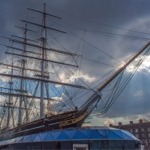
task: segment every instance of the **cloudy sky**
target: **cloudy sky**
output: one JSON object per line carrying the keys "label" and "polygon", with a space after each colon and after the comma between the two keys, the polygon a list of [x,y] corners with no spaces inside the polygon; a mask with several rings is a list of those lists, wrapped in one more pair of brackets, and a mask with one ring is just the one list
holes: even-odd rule
{"label": "cloudy sky", "polygon": [[[93,59],[99,60],[112,65],[113,66],[119,66],[119,62],[124,60],[137,51],[149,41],[150,33],[150,16],[149,18],[150,10],[150,1],[148,0],[77,0],[1,0],[0,9],[0,35],[5,36],[15,35],[19,35],[19,31],[13,26],[18,25],[22,25],[19,19],[24,19],[28,18],[30,20],[38,21],[37,17],[32,17],[29,13],[26,8],[32,8],[41,10],[44,2],[47,4],[47,10],[48,12],[61,17],[63,20],[60,29],[63,30],[65,29],[74,34],[74,38],[70,38],[71,42],[66,39],[63,39],[65,43],[69,45],[66,49],[77,49],[79,45],[80,41],[82,41],[81,45],[86,49],[85,53],[86,57]],[[150,83],[149,72],[149,67],[148,62],[145,62],[145,66],[140,70],[137,73],[122,94],[108,112],[103,116],[94,117],[91,123],[97,125],[99,124],[103,125],[106,120],[113,120],[117,124],[118,120],[126,123],[130,120],[136,121],[140,118],[144,118],[150,120],[150,113],[149,109],[150,103],[150,96],[149,87]],[[101,67],[96,71],[94,71],[92,64],[90,64],[83,69],[86,74],[93,72],[90,76],[93,77],[98,77],[98,73],[102,71]],[[0,47],[1,51],[1,55],[0,56],[1,60],[5,59],[3,52],[5,51],[4,47]],[[106,53],[111,55],[104,58],[105,54],[101,52],[101,50]],[[6,42],[1,37],[0,42],[1,43]],[[51,23],[52,27],[54,25]],[[105,70],[105,67],[102,68]],[[109,68],[111,70],[110,65]]]}

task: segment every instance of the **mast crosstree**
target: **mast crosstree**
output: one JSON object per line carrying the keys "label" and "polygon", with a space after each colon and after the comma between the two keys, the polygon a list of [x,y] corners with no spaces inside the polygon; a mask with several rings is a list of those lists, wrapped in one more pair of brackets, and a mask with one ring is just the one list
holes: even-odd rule
{"label": "mast crosstree", "polygon": [[[74,73],[74,69],[79,69],[79,64],[75,61],[74,57],[82,57],[82,55],[63,50],[60,50],[56,48],[50,48],[47,46],[48,40],[47,30],[53,31],[60,34],[64,34],[67,33],[58,29],[47,26],[47,16],[53,17],[55,19],[61,19],[60,17],[47,13],[46,8],[46,4],[44,4],[43,11],[28,8],[28,10],[33,12],[38,13],[42,16],[41,24],[25,20],[21,20],[25,25],[25,27],[16,27],[23,31],[23,37],[14,35],[11,38],[3,37],[9,40],[12,44],[10,45],[0,44],[8,49],[5,53],[13,58],[12,62],[0,63],[1,66],[6,67],[9,71],[1,73],[0,72],[0,76],[8,80],[8,86],[0,87],[0,95],[7,97],[7,99],[4,106],[0,104],[0,107],[3,107],[5,109],[4,114],[7,109],[7,118],[5,127],[12,135],[14,137],[42,132],[54,129],[81,126],[84,121],[91,113],[95,108],[100,100],[102,100],[102,96],[101,92],[114,80],[138,57],[149,50],[150,42],[147,43],[143,48],[106,80],[95,90],[82,81],[83,84],[80,85],[79,78],[73,82],[67,82],[59,77],[65,72],[67,80]],[[35,40],[28,37],[28,32],[37,33],[33,30],[28,28],[29,25],[34,26],[41,29],[40,32],[40,38]],[[74,95],[77,95],[81,92],[79,90],[92,93],[86,96],[85,101],[78,100],[79,104],[74,104]],[[59,112],[59,109],[64,107],[68,110],[66,111]],[[62,69],[66,67],[70,71],[69,73]],[[106,101],[105,110],[110,103]],[[72,90],[76,90],[76,93],[71,95]],[[143,62],[140,60],[137,67]],[[59,59],[61,55],[65,59]],[[72,59],[71,62],[68,57]],[[33,112],[34,116],[30,114]],[[5,123],[1,123],[1,126]],[[59,57],[54,56],[58,55]],[[57,73],[60,71],[60,74]],[[14,121],[17,120],[17,123]]]}
{"label": "mast crosstree", "polygon": [[[76,56],[78,55],[74,53],[47,47],[47,29],[52,30],[56,32],[64,34],[65,32],[58,29],[52,28],[47,26],[46,23],[46,16],[48,16],[52,17],[56,19],[61,19],[61,18],[51,14],[46,13],[46,4],[44,4],[43,11],[40,11],[33,9],[28,8],[29,11],[34,11],[32,12],[40,13],[42,16],[42,20],[41,24],[39,24],[32,22],[24,20],[20,20],[24,23],[25,23],[25,27],[15,26],[18,28],[22,30],[24,35],[24,37],[13,35],[12,34],[12,38],[2,37],[7,39],[13,43],[13,45],[8,45],[0,44],[2,46],[7,47],[8,51],[5,52],[7,55],[19,57],[19,63],[11,65],[10,63],[0,63],[0,65],[7,67],[8,69],[15,70],[14,72],[10,73],[0,73],[0,76],[11,79],[10,86],[9,88],[2,87],[0,88],[6,91],[0,91],[0,94],[4,96],[8,96],[9,98],[9,102],[7,104],[11,104],[10,101],[13,101],[10,98],[16,97],[18,102],[17,103],[18,106],[10,106],[8,105],[8,117],[7,126],[9,126],[10,122],[9,123],[10,117],[10,109],[13,108],[18,108],[18,120],[17,125],[20,126],[23,124],[23,117],[22,119],[24,109],[26,109],[26,122],[29,122],[29,112],[30,108],[27,108],[29,104],[28,99],[39,99],[40,101],[39,113],[39,117],[42,118],[45,116],[44,107],[45,101],[46,99],[50,105],[50,102],[48,101],[55,102],[58,100],[51,98],[51,97],[49,93],[48,84],[50,83],[62,86],[64,86],[82,89],[87,89],[86,87],[79,85],[74,84],[66,83],[56,80],[50,80],[49,77],[50,74],[55,74],[57,73],[48,71],[48,63],[56,64],[59,66],[66,66],[76,68],[78,68],[78,64],[77,66],[76,63],[72,64],[54,60],[48,58],[48,52],[50,53],[54,53],[71,57]],[[41,28],[40,39],[39,37],[39,42],[30,38],[27,37],[29,31],[30,32],[35,33],[37,32],[27,27],[28,24],[39,27]],[[28,92],[26,88],[27,84],[26,83],[31,81],[32,82],[38,83],[36,89],[34,93],[41,93],[37,95],[32,95]],[[29,68],[27,61],[31,61],[29,60],[33,60],[37,61],[40,66],[38,69],[33,68]],[[16,90],[12,85],[13,81],[14,81],[19,79],[20,83],[20,87]],[[34,75],[34,77],[32,77],[27,75],[29,71],[35,73],[39,73]],[[16,73],[17,71],[21,72],[17,75]],[[20,46],[14,46],[14,44],[15,44]],[[14,51],[13,52],[9,51],[10,50],[9,49]],[[38,50],[32,50],[33,48]],[[41,89],[37,91],[37,88]]]}

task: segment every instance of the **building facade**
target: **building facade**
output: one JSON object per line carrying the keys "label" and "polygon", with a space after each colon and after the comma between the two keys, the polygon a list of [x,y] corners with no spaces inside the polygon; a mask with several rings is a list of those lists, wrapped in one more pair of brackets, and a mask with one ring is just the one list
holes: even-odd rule
{"label": "building facade", "polygon": [[136,137],[142,141],[143,149],[146,150],[150,150],[150,122],[146,121],[145,123],[141,118],[138,123],[135,123],[132,121],[129,122],[131,123],[123,125],[122,122],[118,122],[118,125],[114,126],[116,125],[112,125],[110,124],[111,127],[113,127],[129,131],[131,133]]}

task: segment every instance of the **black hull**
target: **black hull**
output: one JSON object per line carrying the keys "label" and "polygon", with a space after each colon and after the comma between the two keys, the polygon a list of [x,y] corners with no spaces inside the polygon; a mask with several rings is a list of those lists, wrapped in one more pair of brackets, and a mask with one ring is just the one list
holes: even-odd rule
{"label": "black hull", "polygon": [[77,111],[72,111],[65,113],[48,117],[31,122],[21,126],[14,129],[11,129],[10,132],[12,136],[11,138],[25,135],[36,134],[36,133],[48,131],[58,129],[62,129],[72,127],[80,127],[87,116],[88,114],[87,110],[81,111],[75,110]]}

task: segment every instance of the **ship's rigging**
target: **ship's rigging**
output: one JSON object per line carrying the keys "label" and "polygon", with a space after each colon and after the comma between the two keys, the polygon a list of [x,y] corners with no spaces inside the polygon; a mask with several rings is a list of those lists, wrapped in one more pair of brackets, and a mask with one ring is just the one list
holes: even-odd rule
{"label": "ship's rigging", "polygon": [[[11,46],[7,45],[2,45],[6,47],[7,47],[8,51],[6,51],[6,55],[11,55],[12,57],[17,56],[19,57],[19,62],[16,64],[18,65],[6,63],[1,63],[1,65],[11,69],[12,73],[1,73],[1,76],[7,77],[11,80],[9,88],[1,87],[1,95],[8,96],[9,98],[16,97],[18,100],[17,105],[20,105],[18,106],[12,106],[12,108],[17,108],[19,109],[17,125],[21,125],[23,120],[21,119],[22,115],[22,109],[23,109],[22,105],[24,101],[24,106],[26,110],[26,122],[28,122],[28,113],[30,108],[26,108],[29,102],[27,102],[29,98],[31,99],[35,98],[36,99],[40,99],[40,109],[39,107],[40,113],[40,118],[44,117],[45,116],[44,107],[44,100],[48,100],[47,104],[50,111],[51,113],[50,107],[50,103],[57,101],[57,100],[50,97],[49,92],[48,85],[49,83],[56,84],[62,86],[67,86],[75,88],[81,88],[86,89],[86,87],[69,83],[64,83],[60,81],[50,80],[48,75],[52,72],[47,71],[48,63],[52,63],[52,67],[54,68],[54,64],[58,65],[58,67],[62,65],[63,66],[73,67],[77,68],[78,67],[75,61],[72,62],[74,63],[66,63],[62,61],[52,60],[53,59],[48,59],[48,52],[51,53],[53,52],[59,54],[71,57],[76,56],[77,54],[52,48],[47,48],[46,43],[47,45],[47,29],[64,34],[65,32],[57,29],[46,26],[46,16],[50,16],[57,19],[61,19],[62,18],[46,13],[46,7],[44,3],[44,8],[43,12],[41,11],[36,10],[32,9],[28,9],[28,10],[33,11],[42,15],[42,24],[39,24],[31,22],[24,20],[21,21],[25,23],[25,27],[16,27],[18,28],[22,30],[23,30],[24,36],[25,37],[13,36],[11,37],[13,38],[8,38],[9,40],[12,44]],[[39,44],[37,41],[30,39],[27,38],[27,32],[36,32],[32,30],[27,28],[27,24],[30,24],[36,26],[41,27],[41,35],[39,39]],[[34,95],[27,93],[26,87],[27,85],[26,84],[27,80],[32,82],[32,84],[36,84]],[[37,64],[41,66],[36,69],[27,68],[27,61],[32,59],[36,61],[40,61]],[[15,89],[14,90],[12,86],[13,82],[11,81],[15,79],[20,81],[20,83],[19,88]],[[27,71],[32,71],[34,74],[35,72],[34,77],[28,76],[27,75]],[[10,106],[8,106],[8,118],[10,118]],[[30,49],[37,48],[38,52]],[[13,71],[14,70],[19,70],[20,74],[17,74],[17,71]],[[36,97],[37,89],[40,94],[39,93]],[[3,92],[3,90],[8,90],[7,92]],[[19,47],[13,45],[20,45]],[[7,126],[9,126],[9,123],[7,123]],[[52,73],[55,74],[57,73]],[[73,104],[68,104],[71,105]],[[11,119],[6,119],[9,120]]]}
{"label": "ship's rigging", "polygon": [[[91,84],[88,84],[80,78],[75,77],[71,80],[72,76],[76,74],[75,72],[79,73],[79,63],[76,61],[80,58],[85,58],[82,54],[75,53],[50,47],[48,47],[48,40],[47,30],[61,34],[66,34],[66,32],[62,30],[47,26],[47,17],[60,20],[61,18],[46,12],[46,4],[44,4],[43,12],[35,9],[27,9],[42,16],[42,22],[41,24],[25,20],[21,20],[25,25],[25,27],[17,27],[23,32],[23,36],[18,36],[14,35],[10,38],[8,38],[11,44],[10,45],[0,44],[7,48],[6,54],[10,57],[8,62],[1,62],[0,65],[7,68],[8,72],[1,72],[0,76],[6,79],[0,82],[5,86],[0,86],[0,94],[6,98],[4,101],[4,105],[0,104],[1,110],[2,111],[0,124],[2,131],[7,131],[12,132],[15,137],[22,134],[29,134],[36,133],[38,130],[43,131],[58,128],[62,128],[74,126],[80,126],[96,107],[97,112],[101,114],[106,112],[116,100],[133,76],[138,68],[149,53],[149,42],[136,54],[128,60],[120,67],[115,70],[115,73],[110,74],[108,79],[104,78],[103,82],[100,83],[100,79]],[[36,39],[31,39],[28,35],[29,32],[35,33],[35,31],[29,28],[31,25],[40,28],[40,36]],[[131,73],[126,73],[125,70],[131,63],[134,63],[134,71]],[[109,94],[105,95],[105,87],[111,88]],[[138,60],[134,60],[138,58]]]}

